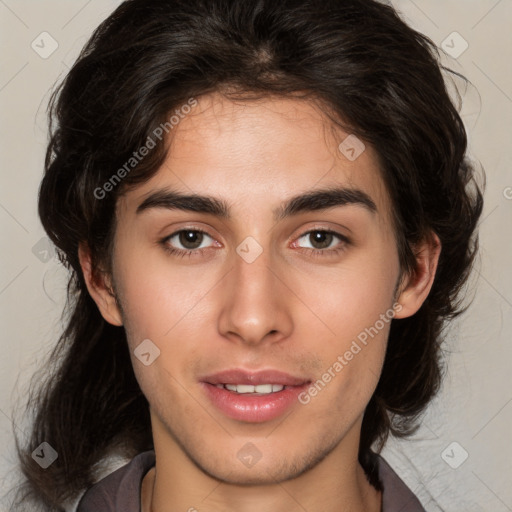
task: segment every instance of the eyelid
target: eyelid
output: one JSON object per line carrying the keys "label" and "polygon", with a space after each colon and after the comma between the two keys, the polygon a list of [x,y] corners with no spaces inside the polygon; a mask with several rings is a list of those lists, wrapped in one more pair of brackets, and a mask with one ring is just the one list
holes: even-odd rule
{"label": "eyelid", "polygon": [[341,226],[337,228],[324,224],[314,224],[304,229],[302,227],[298,234],[291,235],[292,240],[296,240],[310,233],[318,231],[323,232],[330,233],[338,237],[344,241],[349,242],[351,241],[349,235],[343,233],[343,230],[350,231],[349,229]]}

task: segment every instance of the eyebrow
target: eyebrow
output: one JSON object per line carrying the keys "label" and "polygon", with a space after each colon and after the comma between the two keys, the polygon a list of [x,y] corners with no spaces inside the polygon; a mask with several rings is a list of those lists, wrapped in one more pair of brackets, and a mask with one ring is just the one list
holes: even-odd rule
{"label": "eyebrow", "polygon": [[[378,211],[375,203],[368,194],[358,189],[341,187],[332,187],[323,189],[309,191],[291,198],[272,212],[276,221],[301,213],[321,210],[340,206],[353,205],[363,207],[372,214]],[[150,209],[165,209],[189,211],[207,214],[230,220],[230,206],[226,201],[214,197],[194,194],[185,194],[166,188],[153,192],[138,205],[135,213],[139,214]]]}

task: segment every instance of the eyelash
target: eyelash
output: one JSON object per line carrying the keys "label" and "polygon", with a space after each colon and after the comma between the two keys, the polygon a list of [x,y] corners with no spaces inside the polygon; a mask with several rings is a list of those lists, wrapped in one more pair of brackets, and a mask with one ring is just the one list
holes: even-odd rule
{"label": "eyelash", "polygon": [[177,249],[169,245],[168,241],[175,236],[183,232],[190,232],[201,233],[205,235],[210,236],[206,231],[196,228],[185,228],[174,232],[170,235],[163,238],[160,242],[166,252],[171,255],[183,258],[184,257],[191,257],[200,255],[206,249],[185,250],[181,249]]}
{"label": "eyelash", "polygon": [[[345,247],[351,243],[347,237],[335,231],[321,228],[311,229],[301,234],[297,239],[298,240],[312,233],[319,232],[325,234],[330,234],[336,237],[340,240],[341,244],[335,248],[329,249],[318,249],[301,247],[309,254],[314,257],[324,257],[335,256],[347,249]],[[159,242],[168,254],[179,257],[187,257],[200,256],[202,252],[211,248],[211,247],[200,249],[190,249],[186,250],[182,249],[177,249],[169,245],[169,240],[183,232],[190,232],[201,233],[212,238],[206,231],[196,228],[185,228],[177,231],[159,241]]]}

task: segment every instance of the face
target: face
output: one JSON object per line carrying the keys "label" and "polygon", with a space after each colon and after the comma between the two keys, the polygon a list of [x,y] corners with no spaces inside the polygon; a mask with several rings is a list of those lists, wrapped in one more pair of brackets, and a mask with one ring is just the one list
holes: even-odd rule
{"label": "face", "polygon": [[284,480],[296,476],[343,450],[356,451],[363,412],[379,380],[400,272],[389,199],[380,175],[376,152],[369,146],[354,160],[348,139],[341,151],[338,146],[350,134],[335,130],[316,105],[297,99],[266,99],[234,102],[215,94],[200,98],[196,107],[174,127],[167,160],[154,177],[118,200],[112,282],[118,297],[137,379],[150,405],[155,446],[171,448],[212,476],[228,482],[259,483]]}

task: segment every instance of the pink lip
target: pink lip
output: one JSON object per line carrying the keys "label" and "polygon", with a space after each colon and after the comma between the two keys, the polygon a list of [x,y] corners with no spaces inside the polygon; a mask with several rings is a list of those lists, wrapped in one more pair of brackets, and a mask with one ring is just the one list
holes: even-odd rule
{"label": "pink lip", "polygon": [[[272,420],[284,414],[294,403],[298,402],[298,395],[308,386],[311,381],[304,378],[294,377],[288,374],[274,370],[267,370],[256,372],[250,372],[237,369],[220,372],[203,378],[200,383],[212,404],[227,416],[233,419],[246,422],[259,423]],[[217,387],[217,384],[248,384],[252,385],[267,384],[275,384],[286,386],[282,391],[263,395],[251,394],[237,394],[226,389]]]}

